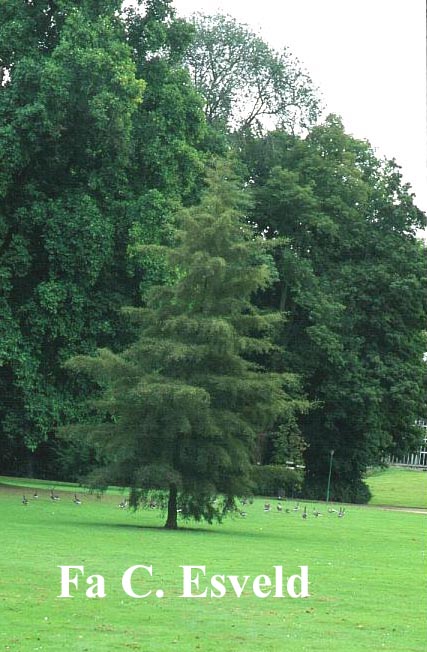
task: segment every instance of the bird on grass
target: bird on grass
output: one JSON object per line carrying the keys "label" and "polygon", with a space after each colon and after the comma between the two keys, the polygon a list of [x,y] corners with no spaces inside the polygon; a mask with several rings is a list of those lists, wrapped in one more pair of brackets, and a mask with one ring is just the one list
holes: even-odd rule
{"label": "bird on grass", "polygon": [[78,495],[74,494],[73,503],[75,503],[77,505],[81,505],[81,500],[76,496]]}
{"label": "bird on grass", "polygon": [[313,511],[313,515],[316,517],[322,516],[322,513],[318,511],[318,510],[314,508]]}
{"label": "bird on grass", "polygon": [[51,490],[51,494],[50,496],[51,500],[55,501],[59,501],[60,499],[60,497],[58,495],[54,494],[54,490],[52,488]]}
{"label": "bird on grass", "polygon": [[333,513],[338,513],[338,511],[334,508],[330,508],[332,507],[328,508],[328,513],[332,514]]}
{"label": "bird on grass", "polygon": [[303,519],[307,519],[307,509],[305,505],[304,510],[302,514],[302,517]]}
{"label": "bird on grass", "polygon": [[37,489],[33,494],[33,499],[38,499],[39,496],[38,495]]}
{"label": "bird on grass", "polygon": [[27,505],[28,504],[28,500],[25,495],[23,495],[22,502],[23,505]]}
{"label": "bird on grass", "polygon": [[123,509],[127,508],[128,504],[128,500],[126,499],[125,499],[121,501],[118,506],[119,508]]}
{"label": "bird on grass", "polygon": [[271,507],[270,503],[265,503],[264,506],[264,512],[270,512],[271,508]]}
{"label": "bird on grass", "polygon": [[338,518],[343,518],[345,514],[345,508],[340,508],[338,515]]}
{"label": "bird on grass", "polygon": [[279,502],[277,505],[277,510],[279,513],[283,511],[283,508],[281,504]]}
{"label": "bird on grass", "polygon": [[293,511],[299,511],[300,507],[299,508],[299,503],[296,503],[295,507],[294,505]]}
{"label": "bird on grass", "polygon": [[248,517],[247,516],[247,512],[245,511],[241,511],[239,512],[241,517],[244,518]]}

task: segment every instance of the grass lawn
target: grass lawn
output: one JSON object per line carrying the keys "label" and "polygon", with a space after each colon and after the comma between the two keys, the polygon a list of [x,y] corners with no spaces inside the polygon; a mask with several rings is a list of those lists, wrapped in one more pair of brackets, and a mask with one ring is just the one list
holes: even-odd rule
{"label": "grass lawn", "polygon": [[[21,504],[23,488],[7,483],[0,486],[1,559],[0,590],[0,650],[58,652],[106,652],[129,650],[148,652],[235,652],[329,651],[334,652],[422,652],[426,643],[425,600],[426,557],[426,515],[379,510],[374,507],[347,506],[344,519],[318,505],[324,516],[315,518],[308,503],[309,518],[302,520],[301,512],[277,513],[275,501],[271,513],[264,513],[261,499],[247,507],[247,518],[229,519],[221,526],[188,526],[177,532],[162,530],[163,516],[155,510],[136,513],[119,509],[120,495],[108,494],[101,499],[78,492],[83,502],[79,506],[72,503],[72,486],[55,485],[61,501],[51,502],[47,485],[39,484],[39,498],[35,501],[27,485],[28,506]],[[229,593],[222,599],[180,599],[182,585],[180,564],[206,565],[209,573],[247,575],[272,574],[274,565],[283,565],[285,577],[298,572],[301,565],[309,566],[310,598],[258,598],[246,592],[240,599]],[[105,578],[107,596],[103,599],[86,599],[84,579],[74,599],[60,599],[60,565],[84,565],[87,575],[100,572]],[[132,599],[123,592],[120,579],[125,569],[136,564],[154,565],[154,579],[144,584],[145,590],[163,587],[165,598]],[[135,582],[134,589],[142,591],[142,585]]]}
{"label": "grass lawn", "polygon": [[385,470],[379,470],[368,477],[366,481],[369,486],[373,496],[370,502],[371,505],[384,505],[427,508],[427,472],[392,467]]}

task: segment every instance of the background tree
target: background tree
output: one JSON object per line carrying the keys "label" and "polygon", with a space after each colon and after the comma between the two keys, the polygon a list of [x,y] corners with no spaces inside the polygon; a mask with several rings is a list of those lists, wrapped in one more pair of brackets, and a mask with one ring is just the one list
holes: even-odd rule
{"label": "background tree", "polygon": [[193,34],[193,29],[188,23],[176,17],[170,0],[148,0],[128,8],[125,13],[125,20],[128,42],[132,49],[138,77],[146,81],[144,99],[134,116],[133,140],[134,144],[132,161],[127,176],[127,182],[130,190],[126,211],[128,218],[126,235],[128,244],[127,267],[135,279],[133,303],[139,303],[143,294],[153,283],[157,284],[167,280],[169,273],[162,256],[154,251],[138,252],[138,244],[166,244],[170,242],[174,214],[180,205],[196,201],[203,182],[203,171],[206,154],[209,149],[207,132],[202,107],[202,99],[197,93],[183,64],[183,58]]}
{"label": "background tree", "polygon": [[168,2],[148,2],[144,27],[138,42],[134,33],[140,22],[121,19],[119,0],[3,3],[0,15],[0,65],[6,72],[0,92],[0,271],[1,339],[0,362],[0,431],[3,469],[32,473],[32,461],[39,461],[38,474],[47,473],[48,439],[55,448],[54,432],[58,424],[78,416],[80,396],[86,394],[90,387],[70,380],[60,365],[74,353],[94,351],[97,345],[119,349],[129,342],[133,332],[119,308],[140,302],[140,285],[164,273],[155,258],[136,268],[127,251],[143,230],[146,242],[161,242],[169,235],[168,220],[177,202],[194,194],[202,168],[198,156],[203,136],[203,114],[186,72],[179,69],[181,23],[175,27]]}
{"label": "background tree", "polygon": [[195,14],[192,19],[195,30],[195,35],[190,45],[186,58],[194,85],[205,100],[205,112],[208,122],[231,130],[282,127],[289,131],[305,129],[317,119],[319,111],[319,100],[310,78],[286,47],[280,54],[272,49],[245,25],[240,24],[232,17],[219,14],[212,16]]}
{"label": "background tree", "polygon": [[271,338],[277,321],[276,316],[257,310],[251,301],[253,294],[271,284],[272,264],[262,239],[254,237],[253,230],[246,223],[242,205],[245,195],[231,177],[229,169],[219,166],[208,179],[208,188],[200,205],[181,213],[177,246],[166,252],[171,266],[176,272],[176,283],[151,289],[145,308],[130,310],[142,327],[140,338],[120,355],[101,349],[97,357],[77,356],[66,365],[75,371],[87,373],[104,388],[96,406],[104,420],[97,426],[71,428],[71,434],[85,434],[108,460],[108,464],[92,479],[100,484],[114,483],[132,487],[131,502],[135,507],[149,488],[169,491],[167,528],[177,528],[177,505],[184,515],[210,521],[235,508],[234,497],[251,492],[251,468],[259,432],[307,405],[298,394],[298,381],[292,374],[270,371],[254,360],[259,355],[267,356],[275,349]]}
{"label": "background tree", "polygon": [[336,499],[365,501],[369,495],[361,479],[368,466],[379,463],[389,452],[409,450],[419,442],[420,433],[414,422],[424,413],[425,339],[422,331],[426,313],[423,249],[415,234],[425,223],[425,216],[414,206],[408,187],[403,184],[395,163],[378,161],[367,143],[347,136],[339,119],[331,115],[324,125],[314,128],[305,140],[279,132],[260,138],[241,138],[240,147],[248,163],[256,200],[253,218],[266,237],[274,239],[279,235],[286,237],[288,244],[275,252],[280,279],[264,297],[264,305],[281,310],[285,316],[282,340],[289,369],[302,374],[307,395],[316,407],[300,418],[303,435],[309,446],[305,454],[307,467],[305,492],[323,498],[330,450],[334,449],[333,493]]}

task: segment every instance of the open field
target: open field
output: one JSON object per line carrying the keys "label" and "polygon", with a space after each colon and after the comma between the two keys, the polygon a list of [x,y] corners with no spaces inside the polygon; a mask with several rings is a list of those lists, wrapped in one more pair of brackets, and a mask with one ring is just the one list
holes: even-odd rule
{"label": "open field", "polygon": [[[49,497],[50,486],[39,482],[39,499],[32,499],[31,482],[22,480],[30,504],[22,505],[22,487],[14,487],[11,480],[0,486],[0,518],[2,538],[0,588],[1,611],[0,628],[0,650],[59,652],[88,652],[130,650],[147,652],[234,651],[257,652],[308,651],[355,652],[384,650],[390,652],[422,652],[425,648],[426,515],[383,511],[373,507],[347,506],[344,519],[318,505],[324,516],[315,518],[307,502],[309,517],[304,521],[298,512],[278,513],[274,501],[272,513],[264,513],[261,499],[247,507],[247,518],[229,519],[221,526],[190,526],[177,532],[162,530],[163,517],[156,509],[135,513],[117,508],[120,495],[108,494],[101,499],[79,492],[83,504],[72,504],[73,485],[55,485],[61,500],[53,503]],[[206,565],[208,573],[247,575],[273,574],[273,565],[283,565],[285,578],[299,571],[301,564],[309,567],[310,597],[301,599],[267,597],[263,600],[245,592],[240,599],[230,592],[222,599],[182,599],[182,565]],[[73,599],[60,599],[60,565],[83,565],[87,574],[104,574],[107,594],[104,599],[86,599],[84,578]],[[154,565],[154,579],[143,584],[146,590],[163,587],[165,598],[132,599],[123,592],[120,579],[125,570],[135,564]],[[135,588],[142,591],[142,585],[136,582]]]}
{"label": "open field", "polygon": [[385,505],[410,507],[427,508],[427,472],[392,467],[385,470],[379,470],[368,477],[366,481],[369,486],[373,496],[370,502],[371,505]]}

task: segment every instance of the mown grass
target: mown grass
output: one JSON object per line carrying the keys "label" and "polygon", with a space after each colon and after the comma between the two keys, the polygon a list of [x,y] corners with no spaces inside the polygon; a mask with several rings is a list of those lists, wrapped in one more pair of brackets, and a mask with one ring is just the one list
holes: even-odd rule
{"label": "mown grass", "polygon": [[[47,485],[39,491],[38,501],[26,487],[29,505],[21,505],[22,488],[4,484],[0,489],[1,557],[0,593],[1,599],[0,650],[60,652],[107,652],[119,650],[140,650],[144,652],[236,651],[255,652],[310,651],[355,652],[384,650],[390,652],[424,652],[426,639],[425,608],[425,516],[349,505],[342,520],[319,505],[324,516],[315,519],[308,504],[309,518],[302,520],[301,512],[277,513],[275,502],[271,513],[264,513],[261,499],[247,507],[247,518],[228,519],[223,525],[197,527],[190,524],[176,533],[163,530],[163,516],[155,509],[136,513],[117,508],[120,497],[108,494],[101,499],[80,492],[82,506],[73,505],[72,495],[57,483],[58,503],[51,502]],[[296,573],[301,565],[309,565],[310,597],[303,599],[258,598],[246,593],[239,599],[231,593],[222,599],[186,599],[179,597],[182,589],[180,565],[206,565],[209,573],[248,575],[273,574],[273,565],[283,565],[286,576]],[[60,565],[84,565],[87,574],[99,573],[105,576],[107,596],[103,599],[86,599],[84,581],[73,599],[60,599]],[[130,599],[120,585],[123,572],[134,564],[154,565],[154,580],[145,584],[146,588],[164,588],[165,598]]]}
{"label": "mown grass", "polygon": [[385,505],[410,507],[427,508],[427,472],[392,467],[385,470],[378,470],[368,477],[366,481],[370,488],[372,494],[371,505]]}

